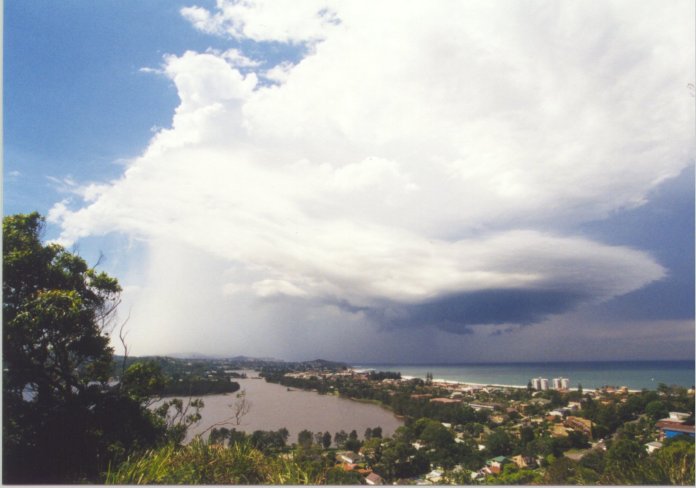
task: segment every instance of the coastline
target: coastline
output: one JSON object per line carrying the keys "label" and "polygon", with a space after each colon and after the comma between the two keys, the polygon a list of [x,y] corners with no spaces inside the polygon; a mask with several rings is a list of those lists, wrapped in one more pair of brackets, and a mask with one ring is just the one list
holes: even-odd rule
{"label": "coastline", "polygon": [[574,390],[581,385],[584,391],[597,390],[608,386],[617,388],[626,387],[632,391],[657,390],[660,384],[690,388],[696,383],[694,361],[613,361],[510,363],[495,363],[427,364],[351,363],[350,368],[356,371],[399,371],[403,377],[412,377],[424,379],[428,376],[443,384],[461,384],[476,387],[487,386],[503,388],[525,388],[531,378],[548,378],[550,387],[553,378],[569,378],[568,390]]}
{"label": "coastline", "polygon": [[[499,388],[526,389],[527,385],[498,384],[494,383],[479,383],[464,381],[448,380],[437,378],[432,379],[433,384],[444,384],[449,386],[470,387],[488,388],[486,387]],[[418,378],[421,379],[425,379],[417,376],[409,376],[402,376],[402,379],[407,380]],[[638,389],[628,389],[628,393],[638,393],[643,390]],[[578,391],[578,387],[572,387],[562,390],[564,391]],[[587,391],[595,391],[595,388],[588,388]],[[352,371],[358,372],[358,370],[351,370]],[[552,391],[552,388],[548,389]]]}

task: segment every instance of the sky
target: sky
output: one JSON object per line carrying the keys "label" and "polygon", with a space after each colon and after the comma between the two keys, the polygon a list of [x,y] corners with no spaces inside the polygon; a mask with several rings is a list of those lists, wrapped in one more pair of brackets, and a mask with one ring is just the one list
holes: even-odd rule
{"label": "sky", "polygon": [[217,0],[82,1],[6,0],[4,15],[4,215],[37,210],[48,217],[45,237],[69,248],[118,278],[123,288],[119,319],[127,322],[129,352],[134,355],[192,353],[228,356],[243,355],[294,360],[321,358],[353,362],[470,362],[694,358],[694,4],[689,1],[449,1],[433,2],[308,0],[288,2]]}

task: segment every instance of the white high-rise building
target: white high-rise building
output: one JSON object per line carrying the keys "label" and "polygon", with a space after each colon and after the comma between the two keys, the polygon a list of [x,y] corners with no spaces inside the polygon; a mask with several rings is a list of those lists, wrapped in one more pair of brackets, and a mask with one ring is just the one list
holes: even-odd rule
{"label": "white high-rise building", "polygon": [[541,382],[540,389],[543,390],[548,390],[549,388],[549,383],[547,378],[540,378]]}
{"label": "white high-rise building", "polygon": [[561,378],[554,378],[553,381],[553,389],[558,390],[562,389],[561,384]]}
{"label": "white high-rise building", "polygon": [[541,390],[541,378],[533,378],[531,381],[533,389],[537,390]]}
{"label": "white high-rise building", "polygon": [[569,379],[567,378],[561,378],[561,388],[565,390],[568,390],[569,388]]}

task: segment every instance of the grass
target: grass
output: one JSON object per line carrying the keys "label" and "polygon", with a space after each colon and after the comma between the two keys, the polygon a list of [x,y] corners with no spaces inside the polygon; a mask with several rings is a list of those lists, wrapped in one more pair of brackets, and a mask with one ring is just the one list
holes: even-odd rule
{"label": "grass", "polygon": [[139,456],[132,456],[114,470],[110,468],[106,475],[105,484],[259,484],[321,484],[324,480],[324,474],[304,467],[291,460],[267,456],[247,443],[238,443],[228,447],[208,443],[198,440],[186,446],[168,446],[158,449],[150,450]]}

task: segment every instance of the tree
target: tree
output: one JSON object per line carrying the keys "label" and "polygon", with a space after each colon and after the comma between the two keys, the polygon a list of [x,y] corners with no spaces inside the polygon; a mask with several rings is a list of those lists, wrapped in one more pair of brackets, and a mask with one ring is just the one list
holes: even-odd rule
{"label": "tree", "polygon": [[667,408],[663,402],[659,400],[655,400],[648,403],[645,408],[645,412],[648,416],[654,420],[658,420],[666,417],[670,414],[669,413]]}
{"label": "tree", "polygon": [[313,443],[313,433],[305,429],[298,433],[298,445],[303,448],[307,449],[311,447]]}
{"label": "tree", "polygon": [[544,477],[544,482],[548,484],[560,485],[567,484],[573,484],[578,464],[574,461],[566,457],[561,457],[561,458],[553,461],[547,468]]}
{"label": "tree", "polygon": [[695,481],[694,452],[694,439],[685,438],[681,439],[669,440],[655,455],[654,462],[659,473],[659,482],[662,484],[685,485],[693,486]]}
{"label": "tree", "polygon": [[530,426],[526,425],[520,428],[520,444],[525,447],[528,443],[532,442],[535,438],[534,429]]}
{"label": "tree", "polygon": [[139,402],[146,402],[148,405],[156,400],[161,393],[165,386],[166,381],[160,366],[153,361],[147,361],[133,363],[123,374],[120,384],[122,391],[135,400]]}
{"label": "tree", "polygon": [[[186,402],[179,398],[174,398],[164,402],[155,409],[154,413],[166,427],[166,440],[172,443],[178,444],[184,441],[189,427],[197,424],[202,418],[200,411],[204,406],[202,399],[193,399],[189,397]],[[197,434],[197,437],[201,437],[205,432]],[[220,424],[214,424],[211,429]]]}
{"label": "tree", "polygon": [[37,213],[4,217],[3,226],[3,481],[7,483],[67,483],[85,479],[94,480],[113,456],[132,448],[153,445],[163,434],[161,427],[141,403],[139,393],[132,398],[107,386],[113,352],[109,344],[109,336],[115,325],[115,315],[121,289],[116,279],[89,267],[83,259],[56,244],[45,245],[40,241],[45,220]]}
{"label": "tree", "polygon": [[235,404],[231,405],[236,425],[240,425],[243,417],[250,411],[251,407],[251,403],[246,397],[246,392],[247,391],[243,390],[236,395],[236,399]]}
{"label": "tree", "polygon": [[348,434],[343,430],[340,431],[335,433],[334,436],[334,442],[338,448],[343,449],[345,446],[345,444],[348,439]]}
{"label": "tree", "polygon": [[344,448],[350,450],[357,452],[361,447],[361,443],[359,439],[358,440],[358,435],[356,430],[352,430],[348,436],[348,440],[345,443]]}
{"label": "tree", "polygon": [[487,450],[494,456],[511,454],[512,449],[512,440],[508,434],[503,430],[497,430],[487,437],[485,445]]}
{"label": "tree", "polygon": [[322,440],[322,444],[324,448],[324,449],[328,449],[331,445],[332,441],[332,438],[330,432],[326,431],[323,435]]}
{"label": "tree", "polygon": [[354,485],[352,486],[360,485],[362,478],[359,473],[352,471],[346,471],[340,467],[335,467],[327,470],[325,476],[325,481],[327,485]]}
{"label": "tree", "polygon": [[649,462],[647,459],[647,454],[643,446],[632,440],[626,439],[619,439],[613,443],[606,453],[604,471],[601,482],[611,484],[644,484],[649,481],[646,478],[646,467]]}
{"label": "tree", "polygon": [[454,439],[450,431],[440,423],[432,420],[422,431],[420,437],[429,447],[439,449],[451,447],[454,442]]}

